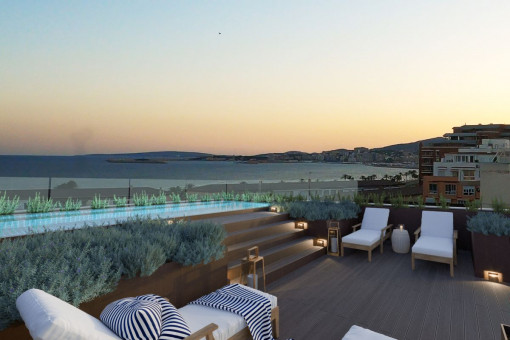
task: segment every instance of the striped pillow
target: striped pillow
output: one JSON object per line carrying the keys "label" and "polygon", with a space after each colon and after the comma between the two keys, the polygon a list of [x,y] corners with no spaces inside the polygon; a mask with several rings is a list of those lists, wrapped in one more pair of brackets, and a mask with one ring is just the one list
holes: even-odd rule
{"label": "striped pillow", "polygon": [[100,316],[101,321],[120,337],[126,340],[136,340],[141,339],[154,340],[158,340],[160,336],[162,328],[162,309],[160,304],[155,301],[149,301],[130,297],[115,301],[106,306]]}
{"label": "striped pillow", "polygon": [[159,340],[166,340],[183,339],[190,335],[191,332],[188,326],[180,314],[174,306],[166,300],[160,296],[153,294],[148,294],[141,296],[137,297],[137,299],[151,301],[155,301],[159,303],[162,308],[162,328]]}

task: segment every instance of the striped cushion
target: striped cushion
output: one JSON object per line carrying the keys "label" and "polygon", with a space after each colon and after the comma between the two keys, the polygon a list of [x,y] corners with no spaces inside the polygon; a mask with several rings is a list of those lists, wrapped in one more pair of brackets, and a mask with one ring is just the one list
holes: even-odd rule
{"label": "striped cushion", "polygon": [[136,340],[140,339],[155,340],[159,339],[162,327],[162,307],[157,301],[149,301],[130,297],[115,301],[106,306],[100,316],[101,321],[120,337],[126,340]]}
{"label": "striped cushion", "polygon": [[190,335],[191,331],[190,329],[180,314],[174,306],[166,300],[160,296],[153,294],[149,294],[137,297],[138,299],[158,302],[162,308],[162,329],[161,334],[159,340],[164,340],[183,339]]}

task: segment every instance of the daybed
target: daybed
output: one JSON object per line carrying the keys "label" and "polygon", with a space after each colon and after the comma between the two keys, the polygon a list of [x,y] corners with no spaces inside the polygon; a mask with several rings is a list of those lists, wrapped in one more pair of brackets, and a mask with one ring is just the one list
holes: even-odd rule
{"label": "daybed", "polygon": [[[99,320],[64,301],[41,290],[31,288],[19,296],[15,303],[33,339],[49,340],[66,339],[87,339],[116,340],[121,339]],[[231,340],[252,339],[246,323],[243,317],[230,312],[219,310],[204,306],[194,305],[187,305],[177,310],[181,315],[188,325],[192,333],[186,340],[206,339],[211,340]],[[271,320],[274,338],[278,337],[279,329],[279,315],[276,297],[272,295],[252,289],[255,293],[268,297],[271,303],[272,311]]]}

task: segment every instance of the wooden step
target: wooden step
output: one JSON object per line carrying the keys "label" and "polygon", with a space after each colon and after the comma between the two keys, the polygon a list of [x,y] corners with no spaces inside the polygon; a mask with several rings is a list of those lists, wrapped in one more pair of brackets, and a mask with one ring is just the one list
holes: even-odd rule
{"label": "wooden step", "polygon": [[296,239],[304,236],[306,231],[299,229],[294,229],[282,232],[275,233],[270,235],[249,240],[249,241],[233,244],[227,247],[227,252],[226,256],[228,261],[239,260],[246,256],[247,249],[258,245],[260,251],[274,247],[279,245]]}
{"label": "wooden step", "polygon": [[240,214],[207,219],[207,220],[212,222],[222,224],[225,228],[228,234],[230,233],[269,224],[287,220],[289,218],[287,213],[277,213],[266,211],[262,211],[260,212],[256,212],[244,214]]}
{"label": "wooden step", "polygon": [[228,246],[233,244],[247,242],[256,238],[260,238],[266,236],[277,234],[294,230],[295,228],[295,223],[292,221],[281,221],[283,222],[278,222],[264,225],[236,231],[228,233],[226,238],[224,244]]}
{"label": "wooden step", "polygon": [[[266,284],[275,280],[326,253],[325,248],[316,246],[313,246],[313,238],[301,238],[261,251],[260,255],[264,257],[266,273]],[[231,282],[237,282],[241,274],[241,259],[229,262],[228,277]]]}

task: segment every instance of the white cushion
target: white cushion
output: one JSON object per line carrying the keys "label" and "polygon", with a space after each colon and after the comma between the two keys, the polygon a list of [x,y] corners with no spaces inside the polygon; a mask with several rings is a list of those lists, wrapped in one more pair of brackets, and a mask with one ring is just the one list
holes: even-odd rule
{"label": "white cushion", "polygon": [[[187,305],[177,310],[181,315],[189,327],[192,333],[197,331],[213,322],[218,325],[218,329],[213,332],[214,340],[227,340],[247,326],[246,322],[243,317],[234,313],[216,309],[210,307],[198,305]],[[277,305],[277,297],[267,293],[248,287],[244,287],[268,298],[271,304],[271,308],[275,308]]]}
{"label": "white cushion", "polygon": [[442,257],[453,258],[453,239],[451,238],[439,237],[421,236],[412,248],[412,252],[422,254]]}
{"label": "white cushion", "polygon": [[366,246],[369,246],[380,241],[381,231],[374,230],[368,229],[361,229],[342,238],[342,242],[349,243],[358,244]]}
{"label": "white cushion", "polygon": [[16,305],[33,339],[40,340],[74,339],[79,340],[95,339],[116,340],[120,339],[99,320],[64,301],[39,289],[30,289],[19,296],[16,301]]}
{"label": "white cushion", "polygon": [[342,339],[343,340],[397,340],[393,338],[392,338],[365,328],[355,325],[353,325],[345,335]]}
{"label": "white cushion", "polygon": [[440,237],[453,238],[453,213],[451,212],[427,211],[423,211],[422,214],[421,235],[424,236]]}
{"label": "white cushion", "polygon": [[388,223],[389,215],[389,209],[383,208],[366,208],[364,214],[362,222],[361,229],[370,229],[379,231],[386,227]]}

